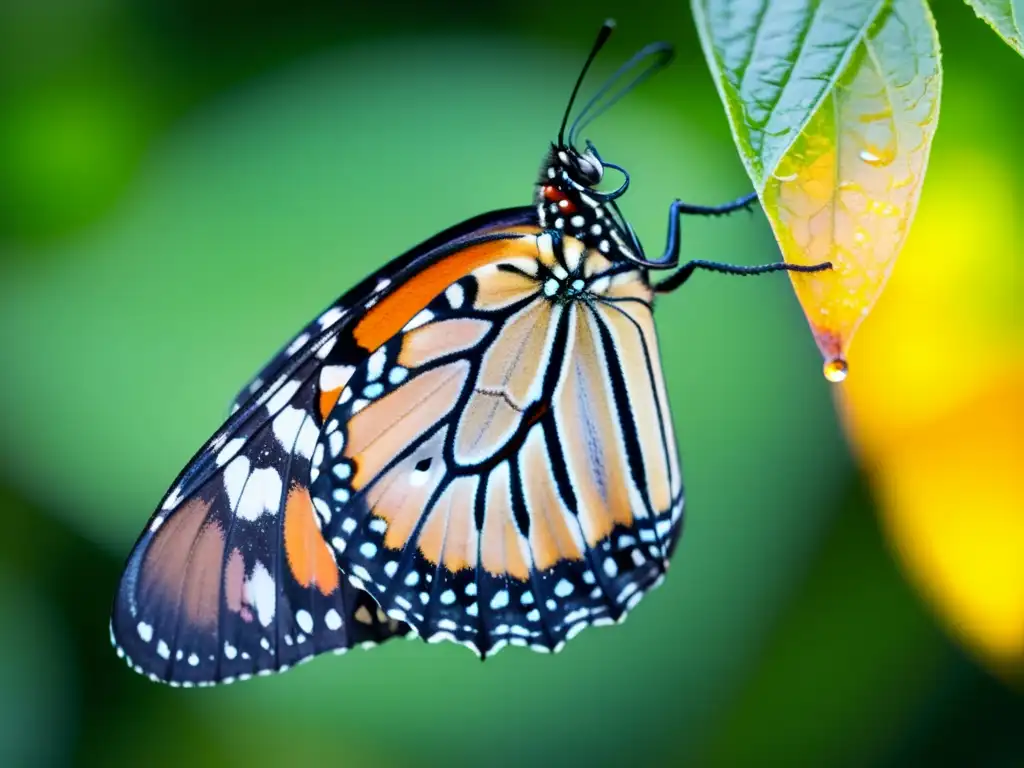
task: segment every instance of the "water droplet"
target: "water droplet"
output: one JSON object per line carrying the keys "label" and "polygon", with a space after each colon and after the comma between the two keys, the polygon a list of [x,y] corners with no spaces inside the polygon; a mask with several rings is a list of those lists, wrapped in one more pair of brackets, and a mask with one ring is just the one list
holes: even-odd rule
{"label": "water droplet", "polygon": [[888,148],[880,150],[868,149],[863,149],[858,153],[861,160],[873,166],[886,166],[893,162],[896,153],[891,149]]}
{"label": "water droplet", "polygon": [[840,383],[846,379],[848,372],[848,365],[844,358],[839,357],[826,361],[823,367],[823,373],[826,379],[832,383]]}

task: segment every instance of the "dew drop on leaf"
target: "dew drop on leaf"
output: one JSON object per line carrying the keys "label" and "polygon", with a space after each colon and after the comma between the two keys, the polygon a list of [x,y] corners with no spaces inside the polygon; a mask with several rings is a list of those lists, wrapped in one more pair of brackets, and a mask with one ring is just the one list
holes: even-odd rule
{"label": "dew drop on leaf", "polygon": [[838,357],[826,361],[823,366],[823,373],[826,379],[832,383],[839,383],[845,380],[849,371],[849,366],[844,358]]}

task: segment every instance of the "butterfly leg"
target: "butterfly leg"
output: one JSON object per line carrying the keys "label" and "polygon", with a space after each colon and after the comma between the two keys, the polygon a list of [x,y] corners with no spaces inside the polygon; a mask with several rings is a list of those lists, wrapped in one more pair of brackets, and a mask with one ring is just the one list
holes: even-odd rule
{"label": "butterfly leg", "polygon": [[[698,269],[726,274],[743,275],[756,275],[784,271],[811,273],[830,269],[832,265],[828,262],[814,265],[796,265],[783,262],[756,266],[737,266],[697,259],[689,261],[668,277],[655,285],[655,290],[664,293],[670,292],[678,288]],[[718,216],[749,208],[757,199],[756,193],[751,193],[721,206],[701,206],[691,205],[678,200],[674,201],[670,207],[667,242],[664,254],[657,262],[666,266],[678,264],[680,243],[680,216],[685,215]]]}

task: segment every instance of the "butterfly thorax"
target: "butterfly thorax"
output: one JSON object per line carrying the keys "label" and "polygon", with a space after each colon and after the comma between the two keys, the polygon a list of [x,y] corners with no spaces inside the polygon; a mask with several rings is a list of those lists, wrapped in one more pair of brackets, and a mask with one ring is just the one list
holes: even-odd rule
{"label": "butterfly thorax", "polygon": [[573,148],[552,145],[543,162],[534,197],[539,223],[542,228],[557,230],[580,240],[586,248],[596,250],[612,260],[631,260],[640,254],[638,244],[609,196],[596,190],[604,175],[604,166],[593,151],[582,154]]}

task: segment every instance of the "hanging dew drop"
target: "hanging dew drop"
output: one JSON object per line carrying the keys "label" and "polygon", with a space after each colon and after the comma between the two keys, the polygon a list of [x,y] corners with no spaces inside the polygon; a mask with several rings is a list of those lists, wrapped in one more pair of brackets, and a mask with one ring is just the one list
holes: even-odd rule
{"label": "hanging dew drop", "polygon": [[823,367],[823,373],[826,379],[832,383],[839,383],[845,380],[848,374],[848,365],[844,358],[839,357],[826,361]]}

